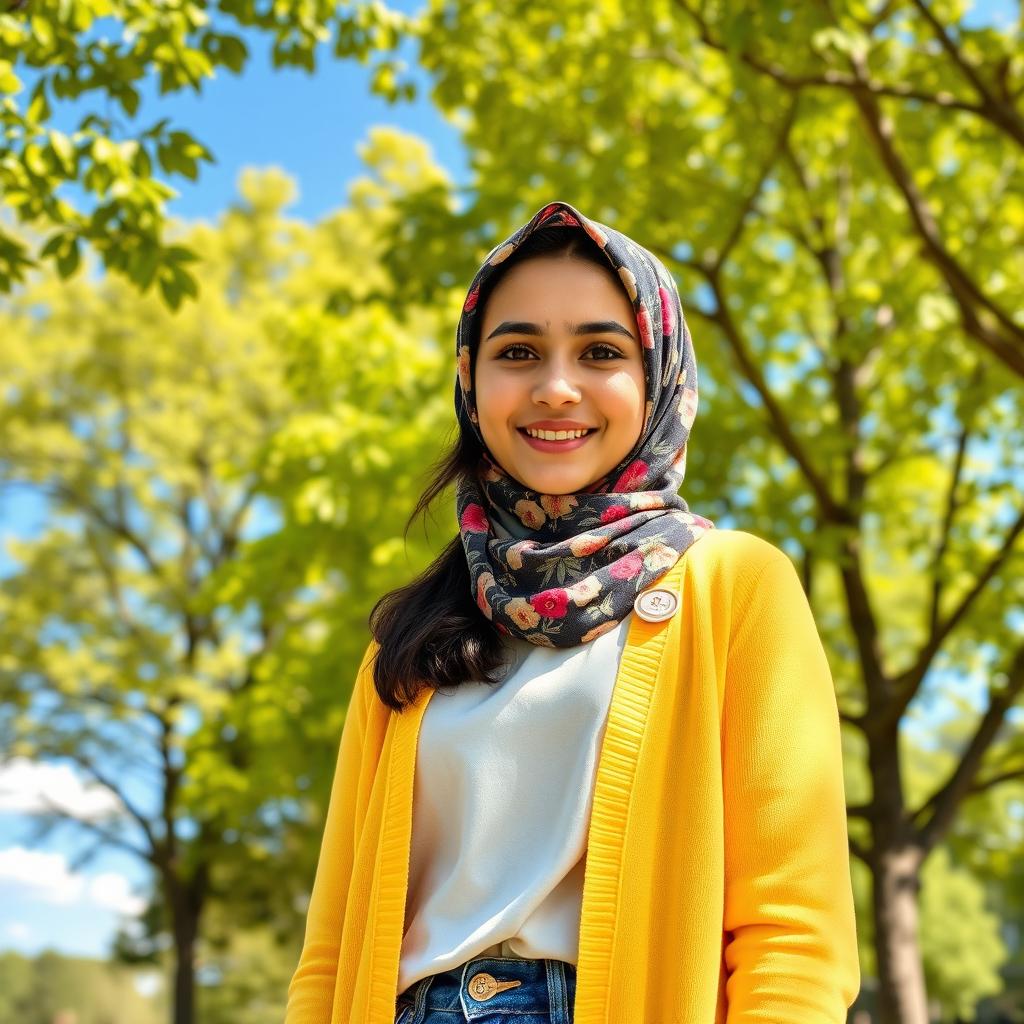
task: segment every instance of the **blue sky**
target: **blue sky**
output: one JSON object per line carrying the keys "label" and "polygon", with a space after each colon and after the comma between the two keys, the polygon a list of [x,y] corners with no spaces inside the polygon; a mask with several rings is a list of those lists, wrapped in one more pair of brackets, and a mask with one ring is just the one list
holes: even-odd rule
{"label": "blue sky", "polygon": [[[388,124],[429,140],[437,160],[457,183],[467,179],[467,161],[457,132],[431,105],[423,88],[416,102],[392,105],[369,93],[370,66],[326,59],[313,76],[302,70],[271,67],[269,39],[247,35],[250,60],[240,76],[221,69],[197,97],[190,92],[161,96],[152,85],[142,89],[142,102],[133,124],[147,126],[165,116],[215,151],[216,164],[202,163],[197,182],[176,176],[171,183],[181,194],[167,205],[170,215],[183,219],[214,219],[237,195],[237,179],[244,167],[281,167],[296,181],[300,196],[289,212],[292,216],[313,221],[344,204],[348,182],[366,172],[356,150],[374,124]],[[88,797],[70,770],[21,765],[0,775],[0,950],[12,948],[31,954],[50,947],[75,955],[105,956],[121,912],[132,913],[148,879],[148,870],[129,854],[106,850],[79,871],[69,864],[85,844],[74,827],[64,826],[42,845],[28,845],[33,821],[23,793],[39,788],[58,801],[79,807]],[[31,537],[46,525],[46,505],[28,489],[0,490],[0,576],[10,573],[14,565],[6,552],[6,539]],[[71,131],[89,108],[80,102],[55,108],[55,126]],[[407,45],[399,54],[415,69],[415,50]],[[388,5],[411,12],[420,5],[406,0]],[[68,200],[85,204],[83,193],[67,190]],[[417,81],[427,86],[426,76],[417,72]],[[106,25],[107,36],[117,28]]]}
{"label": "blue sky", "polygon": [[[270,41],[249,36],[250,61],[241,77],[223,71],[205,84],[201,97],[186,93],[160,97],[152,86],[145,90],[136,123],[147,125],[166,115],[216,152],[217,164],[202,164],[198,182],[176,177],[171,183],[181,194],[168,205],[171,215],[185,219],[213,219],[236,195],[236,181],[242,168],[279,166],[298,183],[299,197],[291,215],[313,221],[344,203],[348,183],[363,172],[356,148],[373,124],[388,124],[422,136],[432,144],[436,158],[458,184],[468,180],[467,160],[456,130],[431,107],[423,89],[416,103],[391,106],[369,93],[370,69],[353,62],[324,61],[314,77],[297,69],[272,69],[269,58]],[[106,851],[80,870],[70,864],[83,842],[71,828],[61,829],[48,843],[28,849],[32,808],[22,796],[30,781],[56,798],[80,805],[90,797],[68,769],[24,765],[0,777],[0,949],[14,948],[31,954],[48,947],[74,954],[104,956],[120,913],[132,914],[149,874],[139,862],[117,851]],[[6,537],[29,537],[45,524],[45,506],[27,490],[0,491],[0,576],[12,568],[1,546]],[[971,20],[989,21],[1013,9],[1009,4],[984,4],[977,7]],[[85,109],[76,105],[57,112],[56,125],[71,129]],[[406,0],[390,5],[411,11],[420,5]],[[413,67],[415,54],[408,49],[401,54]]]}

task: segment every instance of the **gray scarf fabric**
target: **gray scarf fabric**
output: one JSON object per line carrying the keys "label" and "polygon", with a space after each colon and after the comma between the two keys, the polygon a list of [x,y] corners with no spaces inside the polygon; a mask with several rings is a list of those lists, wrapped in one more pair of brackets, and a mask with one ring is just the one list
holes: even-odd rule
{"label": "gray scarf fabric", "polygon": [[[654,255],[627,236],[585,216],[567,202],[551,202],[491,252],[473,279],[456,332],[455,406],[461,429],[476,434],[484,453],[475,479],[460,484],[456,496],[457,515],[475,601],[500,633],[548,647],[569,647],[588,642],[612,628],[631,611],[638,594],[668,572],[693,543],[715,526],[710,520],[692,513],[678,491],[685,473],[687,442],[697,409],[697,366],[674,279]],[[557,495],[538,494],[507,474],[489,452],[481,434],[470,369],[482,329],[476,303],[482,286],[502,262],[538,227],[556,224],[581,229],[605,254],[631,300],[642,343],[646,400],[644,425],[634,449],[605,476],[581,492]]]}

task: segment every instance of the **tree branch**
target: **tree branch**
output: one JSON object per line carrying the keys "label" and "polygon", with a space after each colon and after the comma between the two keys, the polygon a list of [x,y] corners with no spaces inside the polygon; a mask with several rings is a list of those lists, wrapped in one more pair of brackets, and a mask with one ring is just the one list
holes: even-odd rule
{"label": "tree branch", "polygon": [[[768,75],[787,89],[794,90],[813,85],[837,85],[845,89],[857,105],[883,163],[907,202],[911,219],[923,241],[925,251],[945,281],[960,309],[962,323],[966,333],[1016,373],[1024,377],[1024,331],[1010,315],[985,295],[944,246],[936,222],[909,172],[895,152],[892,122],[880,112],[878,96],[886,94],[872,80],[865,58],[851,55],[854,76],[828,71],[820,76],[791,76],[781,66],[765,63],[744,49],[736,55],[741,61],[760,73]],[[996,123],[1024,146],[1024,125],[1016,111],[1010,111],[989,98],[991,102],[973,107],[952,102],[944,105],[967,109]],[[699,37],[707,46],[728,54],[728,48],[713,36],[702,16],[683,0],[676,0],[677,5],[696,25]],[[927,100],[924,95],[900,97]]]}
{"label": "tree branch", "polygon": [[848,841],[850,852],[856,857],[866,864],[870,863],[868,850],[853,838],[848,836]]}
{"label": "tree branch", "polygon": [[1009,530],[999,550],[979,574],[974,583],[948,617],[929,636],[912,665],[893,679],[895,695],[888,709],[888,716],[892,721],[902,715],[914,696],[941,645],[1013,553],[1013,545],[1024,530],[1024,507]]}
{"label": "tree branch", "polygon": [[[798,90],[810,87],[838,88],[850,92],[860,90],[874,97],[882,96],[915,101],[944,110],[957,110],[972,114],[994,125],[1020,145],[1024,145],[1024,123],[1011,104],[998,102],[981,83],[977,89],[984,99],[980,104],[958,98],[948,91],[930,92],[902,83],[884,83],[866,74],[861,78],[833,68],[826,68],[821,73],[794,75],[783,65],[763,58],[744,49],[734,54],[745,64],[753,70],[772,79],[787,90]],[[695,24],[701,41],[710,48],[726,54],[731,51],[712,35],[706,21],[683,0],[676,0],[676,4]],[[678,66],[676,58],[679,52],[665,46],[658,55],[674,66]],[[968,70],[958,64],[965,75]]]}
{"label": "tree branch", "polygon": [[732,227],[729,231],[715,258],[710,264],[707,271],[711,276],[717,277],[727,257],[741,237],[747,215],[753,208],[767,178],[780,155],[787,147],[789,134],[795,121],[798,103],[795,99],[790,105],[781,119],[777,138],[764,159],[755,180],[738,208]]}
{"label": "tree branch", "polygon": [[125,796],[117,786],[93,765],[91,761],[75,751],[64,751],[61,756],[66,756],[74,761],[98,783],[112,793],[118,801],[141,828],[149,843],[152,853],[146,858],[152,862],[157,851],[158,845],[148,820]]}
{"label": "tree branch", "polygon": [[910,0],[913,5],[928,23],[948,56],[982,99],[982,104],[975,111],[1003,130],[1020,145],[1024,147],[1024,120],[1011,105],[1000,103],[993,95],[972,66],[951,38],[945,28],[934,16],[922,0]]}
{"label": "tree branch", "polygon": [[[994,784],[998,780],[990,779],[979,784],[974,781],[984,755],[1002,726],[1007,712],[1024,689],[1024,645],[1015,652],[1007,672],[1008,682],[1006,687],[991,695],[989,705],[963,755],[946,783],[940,788],[910,817],[914,824],[930,813],[927,823],[918,829],[919,841],[925,853],[941,841],[951,824],[958,806],[968,795]],[[1024,776],[1024,771],[1012,772],[1012,777]]]}
{"label": "tree branch", "polygon": [[935,636],[938,632],[940,604],[945,580],[942,570],[942,564],[949,542],[952,527],[959,504],[957,500],[957,496],[964,464],[967,445],[970,434],[969,425],[965,423],[961,427],[957,437],[957,446],[941,529],[940,538],[932,559],[932,591],[928,619],[928,636]]}
{"label": "tree branch", "polygon": [[49,813],[62,820],[72,822],[99,837],[103,842],[122,849],[151,864],[151,858],[144,849],[134,846],[131,842],[105,830],[94,822],[78,817],[68,810],[55,802],[45,793],[39,793],[39,798],[49,807]]}
{"label": "tree branch", "polygon": [[[890,118],[882,113],[875,98],[863,90],[852,90],[850,94],[859,109],[884,166],[906,201],[911,220],[923,242],[924,251],[945,281],[958,305],[965,331],[1020,376],[1024,374],[1024,330],[1014,322],[1010,315],[985,295],[976,283],[964,270],[944,245],[937,223],[910,172],[897,153],[894,140],[894,127]],[[857,73],[862,74],[862,62],[852,57]],[[983,323],[981,314],[986,314],[991,323]]]}

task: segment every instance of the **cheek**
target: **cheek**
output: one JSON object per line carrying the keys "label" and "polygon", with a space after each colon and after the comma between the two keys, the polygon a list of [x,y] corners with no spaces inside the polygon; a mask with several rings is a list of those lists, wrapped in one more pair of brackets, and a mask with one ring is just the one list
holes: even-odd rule
{"label": "cheek", "polygon": [[515,406],[515,397],[514,388],[510,387],[507,381],[503,381],[500,374],[493,373],[485,364],[478,371],[476,379],[476,402],[478,413],[482,422],[493,423],[500,423],[507,420]]}
{"label": "cheek", "polygon": [[642,371],[631,371],[610,376],[606,390],[606,399],[610,411],[623,418],[632,418],[643,413],[645,396],[645,387]]}

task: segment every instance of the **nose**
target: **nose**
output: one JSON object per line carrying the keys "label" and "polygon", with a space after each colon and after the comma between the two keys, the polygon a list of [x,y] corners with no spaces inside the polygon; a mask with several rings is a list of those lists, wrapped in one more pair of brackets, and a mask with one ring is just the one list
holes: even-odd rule
{"label": "nose", "polygon": [[542,376],[533,389],[532,399],[539,404],[559,405],[568,402],[579,402],[581,395],[580,389],[565,369],[552,365]]}

